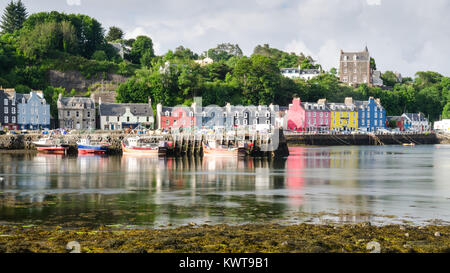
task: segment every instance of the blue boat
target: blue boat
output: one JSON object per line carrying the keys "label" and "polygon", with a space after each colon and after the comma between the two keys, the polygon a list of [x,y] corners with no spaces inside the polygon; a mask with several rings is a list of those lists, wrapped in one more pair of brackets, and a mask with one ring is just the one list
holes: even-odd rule
{"label": "blue boat", "polygon": [[83,154],[104,154],[108,151],[108,147],[111,145],[108,143],[101,142],[95,143],[97,142],[93,142],[88,138],[84,138],[77,142],[78,153]]}

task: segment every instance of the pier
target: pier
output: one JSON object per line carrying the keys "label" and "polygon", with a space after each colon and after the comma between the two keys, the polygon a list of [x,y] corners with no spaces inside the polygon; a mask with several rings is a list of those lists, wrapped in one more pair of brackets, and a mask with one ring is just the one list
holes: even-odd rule
{"label": "pier", "polygon": [[[209,133],[179,132],[167,134],[157,133],[153,131],[149,134],[137,134],[143,138],[153,138],[160,141],[164,141],[168,143],[168,151],[167,155],[176,157],[185,156],[203,156],[203,144],[210,140],[217,141],[226,147],[237,147],[241,141],[250,144],[245,150],[245,154],[240,154],[256,157],[285,157],[289,155],[287,143],[282,130],[276,130],[267,133],[253,132],[241,132],[237,131],[217,133]],[[77,154],[77,141],[88,136],[93,141],[105,142],[110,143],[108,154],[122,154],[122,149],[121,144],[122,140],[130,136],[136,136],[136,134],[108,133],[95,133],[91,134],[77,134],[55,135],[52,137],[60,139],[69,145],[68,154]],[[34,150],[35,148],[32,142],[47,136],[38,134],[29,134],[25,135],[0,135],[0,149],[5,150]]]}

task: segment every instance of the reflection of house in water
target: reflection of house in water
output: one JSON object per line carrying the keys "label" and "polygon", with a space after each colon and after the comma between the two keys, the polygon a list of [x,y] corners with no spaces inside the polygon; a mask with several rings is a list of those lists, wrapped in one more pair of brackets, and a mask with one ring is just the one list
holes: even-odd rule
{"label": "reflection of house in water", "polygon": [[302,147],[299,147],[292,150],[290,155],[286,161],[286,188],[290,191],[288,198],[291,205],[295,207],[299,207],[303,201],[303,197],[301,192],[298,192],[303,189],[305,182],[304,174],[304,170],[306,166],[306,158],[305,151],[306,149]]}

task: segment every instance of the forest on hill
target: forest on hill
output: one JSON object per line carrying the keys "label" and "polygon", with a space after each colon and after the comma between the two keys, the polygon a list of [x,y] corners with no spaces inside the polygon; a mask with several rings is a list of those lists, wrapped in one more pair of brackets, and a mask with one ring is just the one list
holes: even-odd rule
{"label": "forest on hill", "polygon": [[[56,101],[59,93],[66,95],[90,95],[76,90],[67,90],[49,84],[48,70],[68,71],[72,70],[79,71],[87,78],[103,73],[116,73],[129,78],[117,88],[117,102],[147,102],[147,97],[151,97],[154,104],[159,103],[170,106],[182,104],[190,105],[194,97],[202,96],[204,105],[214,104],[222,106],[229,102],[233,104],[253,105],[274,103],[286,107],[294,96],[298,96],[304,101],[316,101],[322,97],[334,102],[343,102],[345,97],[352,97],[359,100],[365,100],[370,96],[380,98],[389,115],[399,115],[405,112],[422,112],[432,120],[443,118],[450,118],[450,78],[433,71],[418,71],[414,78],[403,78],[402,82],[397,82],[394,73],[387,71],[383,73],[382,79],[389,88],[381,88],[362,85],[356,88],[340,83],[335,67],[308,81],[300,79],[292,80],[281,75],[280,68],[289,67],[313,68],[322,69],[321,65],[309,56],[287,52],[266,45],[257,45],[250,56],[245,56],[237,44],[223,43],[202,53],[196,53],[182,45],[161,55],[155,54],[151,37],[139,36],[134,39],[125,39],[125,34],[119,27],[113,26],[106,31],[97,19],[81,14],[67,14],[55,11],[28,14],[21,0],[10,2],[3,12],[0,23],[0,85],[4,88],[15,88],[17,92],[26,93],[32,90],[43,90],[47,101],[51,104],[53,116],[56,117]],[[203,59],[207,56],[215,61],[211,64],[202,66],[194,61]],[[111,43],[118,45],[124,50],[123,58]]]}

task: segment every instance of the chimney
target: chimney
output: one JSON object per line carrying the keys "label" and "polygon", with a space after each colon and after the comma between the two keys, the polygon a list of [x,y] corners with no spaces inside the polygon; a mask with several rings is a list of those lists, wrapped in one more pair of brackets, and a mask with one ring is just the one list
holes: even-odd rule
{"label": "chimney", "polygon": [[352,106],[353,104],[353,98],[351,97],[346,97],[345,100],[345,105],[348,106]]}
{"label": "chimney", "polygon": [[152,101],[150,95],[148,98],[148,103],[151,107],[152,105]]}
{"label": "chimney", "polygon": [[58,98],[58,100],[61,100],[62,98],[62,93],[59,93]]}

